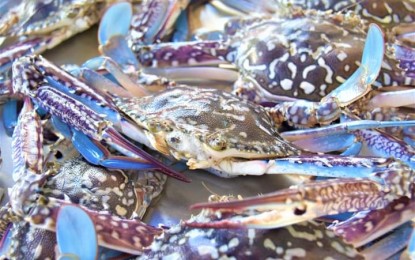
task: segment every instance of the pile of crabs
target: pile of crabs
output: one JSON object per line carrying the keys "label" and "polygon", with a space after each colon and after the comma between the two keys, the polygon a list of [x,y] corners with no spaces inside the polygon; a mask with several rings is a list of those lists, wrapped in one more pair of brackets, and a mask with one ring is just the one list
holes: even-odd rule
{"label": "pile of crabs", "polygon": [[[415,257],[415,243],[410,222],[415,213],[415,0],[352,0],[330,1],[284,0],[264,1],[174,0],[113,1],[99,0],[21,1],[0,2],[0,98],[2,105],[4,130],[12,137],[13,187],[3,187],[6,194],[0,213],[0,253],[7,259],[51,259],[55,258],[100,259],[116,258],[235,259],[327,259]],[[266,174],[280,174],[298,177],[297,184],[268,194],[247,198],[236,196],[212,196],[208,201],[193,205],[198,214],[171,226],[146,224],[141,220],[154,198],[163,196],[163,188],[168,176],[192,185],[192,173],[182,174],[184,170],[201,169],[224,178],[252,175],[258,180]],[[39,54],[98,23],[99,56],[79,65],[56,65]]]}

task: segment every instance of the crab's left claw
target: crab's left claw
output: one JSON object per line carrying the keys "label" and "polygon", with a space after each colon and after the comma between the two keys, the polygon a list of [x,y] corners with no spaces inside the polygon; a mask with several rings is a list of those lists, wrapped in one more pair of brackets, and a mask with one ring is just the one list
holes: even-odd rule
{"label": "crab's left claw", "polygon": [[121,2],[111,6],[105,13],[100,24],[98,34],[98,38],[100,45],[105,45],[112,37],[117,36],[126,36],[128,33],[130,28],[130,24],[132,17],[132,7],[130,3],[126,2]]}
{"label": "crab's left claw", "polygon": [[95,259],[97,255],[98,249],[97,236],[94,225],[90,217],[80,207],[69,205],[61,208],[58,215],[56,226],[56,232],[58,245],[61,256],[59,257],[68,257],[75,256],[79,259]]}
{"label": "crab's left claw", "polygon": [[380,71],[383,59],[384,51],[384,37],[381,29],[376,24],[371,24],[368,32],[362,56],[361,65],[343,84],[334,90],[322,100],[327,100],[333,97],[337,99],[341,106],[345,106],[355,101],[370,91],[370,86],[376,79]]}
{"label": "crab's left claw", "polygon": [[327,215],[332,215],[347,212],[353,212],[365,210],[371,210],[385,207],[394,200],[402,196],[411,196],[409,184],[413,178],[413,171],[397,162],[390,165],[389,169],[376,174],[384,180],[383,184],[378,182],[366,179],[356,179],[348,178],[311,182],[262,196],[249,198],[242,200],[226,202],[212,203],[202,203],[193,205],[191,209],[209,209],[222,215],[222,219],[215,222],[205,223],[188,222],[187,225],[196,227],[217,228],[235,228],[239,227],[258,228],[274,228],[289,225]]}
{"label": "crab's left claw", "polygon": [[121,2],[111,6],[104,15],[99,26],[98,38],[100,45],[100,52],[116,61],[124,66],[131,66],[133,70],[138,70],[139,65],[134,55],[130,50],[125,38],[128,34],[132,17],[132,7],[130,3],[125,2]]}

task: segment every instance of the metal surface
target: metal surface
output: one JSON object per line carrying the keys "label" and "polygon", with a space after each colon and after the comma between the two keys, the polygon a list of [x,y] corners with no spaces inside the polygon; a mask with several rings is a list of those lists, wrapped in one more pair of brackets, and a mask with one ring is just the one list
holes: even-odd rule
{"label": "metal surface", "polygon": [[[148,224],[157,225],[162,224],[168,226],[176,224],[182,219],[186,219],[198,212],[190,212],[189,207],[192,203],[207,201],[208,197],[214,193],[220,195],[231,195],[254,196],[263,193],[267,193],[293,184],[287,177],[281,176],[245,176],[228,179],[224,179],[203,171],[186,171],[186,175],[193,181],[189,184],[169,178],[164,191],[160,196],[153,204],[146,215],[145,220]],[[52,50],[45,53],[44,56],[59,65],[66,64],[81,64],[90,58],[98,55],[97,28],[95,27],[68,40]],[[12,183],[11,174],[12,169],[11,152],[11,139],[5,136],[4,130],[1,125],[0,130],[0,145],[2,154],[3,162],[0,169],[0,187],[11,187]]]}

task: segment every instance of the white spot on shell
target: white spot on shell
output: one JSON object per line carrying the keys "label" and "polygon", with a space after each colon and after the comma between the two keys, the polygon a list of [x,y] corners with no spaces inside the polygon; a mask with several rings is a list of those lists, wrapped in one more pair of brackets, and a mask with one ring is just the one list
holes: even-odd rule
{"label": "white spot on shell", "polygon": [[315,86],[308,82],[304,81],[302,83],[301,81],[300,88],[302,88],[304,90],[305,94],[310,94],[314,92],[315,88]]}
{"label": "white spot on shell", "polygon": [[290,90],[292,89],[293,81],[289,79],[282,79],[280,83],[282,88],[285,90]]}
{"label": "white spot on shell", "polygon": [[341,61],[345,60],[347,58],[347,54],[344,52],[340,52],[337,56],[337,58]]}

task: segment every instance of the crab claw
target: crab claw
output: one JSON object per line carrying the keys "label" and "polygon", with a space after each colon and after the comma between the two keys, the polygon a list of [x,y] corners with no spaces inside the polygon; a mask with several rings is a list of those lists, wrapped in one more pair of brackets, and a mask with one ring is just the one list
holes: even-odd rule
{"label": "crab claw", "polygon": [[66,256],[66,257],[75,256],[81,259],[93,259],[97,257],[98,247],[97,236],[93,222],[86,212],[76,206],[69,205],[61,208],[58,215],[56,226],[56,232],[58,245],[61,257]]}
{"label": "crab claw", "polygon": [[137,71],[139,67],[137,60],[130,50],[125,38],[128,34],[132,17],[132,7],[130,3],[122,2],[113,5],[105,13],[100,24],[98,34],[98,38],[100,45],[99,49],[101,53],[117,61],[118,64],[122,64],[125,70]]}
{"label": "crab claw", "polygon": [[132,7],[130,3],[126,2],[121,2],[113,5],[106,11],[101,21],[98,32],[98,38],[100,45],[105,45],[112,37],[117,36],[126,36],[128,33],[130,28],[130,24],[132,17]]}
{"label": "crab claw", "polygon": [[367,36],[362,56],[361,65],[343,84],[334,90],[324,98],[321,100],[327,100],[333,97],[337,98],[341,106],[345,106],[358,99],[370,91],[370,86],[376,79],[380,71],[383,59],[384,51],[384,37],[382,31],[379,26],[371,23]]}
{"label": "crab claw", "polygon": [[[146,224],[138,220],[132,219],[123,219],[112,215],[107,212],[91,210],[82,206],[78,206],[88,217],[78,215],[75,211],[69,208],[69,215],[76,215],[77,221],[87,224],[87,218],[91,220],[94,226],[98,245],[132,254],[141,254],[146,247],[150,246],[156,236],[164,232],[161,228],[157,228]],[[45,198],[41,196],[39,201],[40,203],[33,208],[25,218],[26,221],[37,227],[55,232],[60,232],[59,236],[64,234],[61,226],[55,225],[62,213],[61,209],[67,206],[71,206],[74,204],[53,198]],[[82,232],[87,238],[91,237],[90,228],[82,226],[82,228],[76,228],[76,232],[81,232],[80,229],[86,228]],[[82,244],[81,252],[85,253],[87,244]],[[64,239],[61,248],[69,249]],[[69,223],[64,218],[62,224]],[[90,245],[95,246],[92,242]],[[94,259],[92,258],[84,258],[87,259]],[[64,229],[68,227],[66,225]]]}
{"label": "crab claw", "polygon": [[[393,163],[387,170],[376,174],[386,182],[383,184],[366,179],[354,179],[350,178],[326,180],[307,183],[263,196],[248,198],[243,200],[226,202],[212,203],[202,203],[191,206],[192,209],[209,209],[216,213],[222,214],[223,219],[213,222],[207,223],[187,222],[186,224],[193,227],[214,228],[236,228],[240,227],[257,228],[274,228],[289,225],[327,215],[332,215],[347,212],[352,212],[377,209],[385,207],[394,200],[402,196],[411,196],[409,184],[405,181],[413,182],[405,178],[414,179],[413,172],[408,168],[398,164]],[[405,174],[410,172],[409,177]]]}

